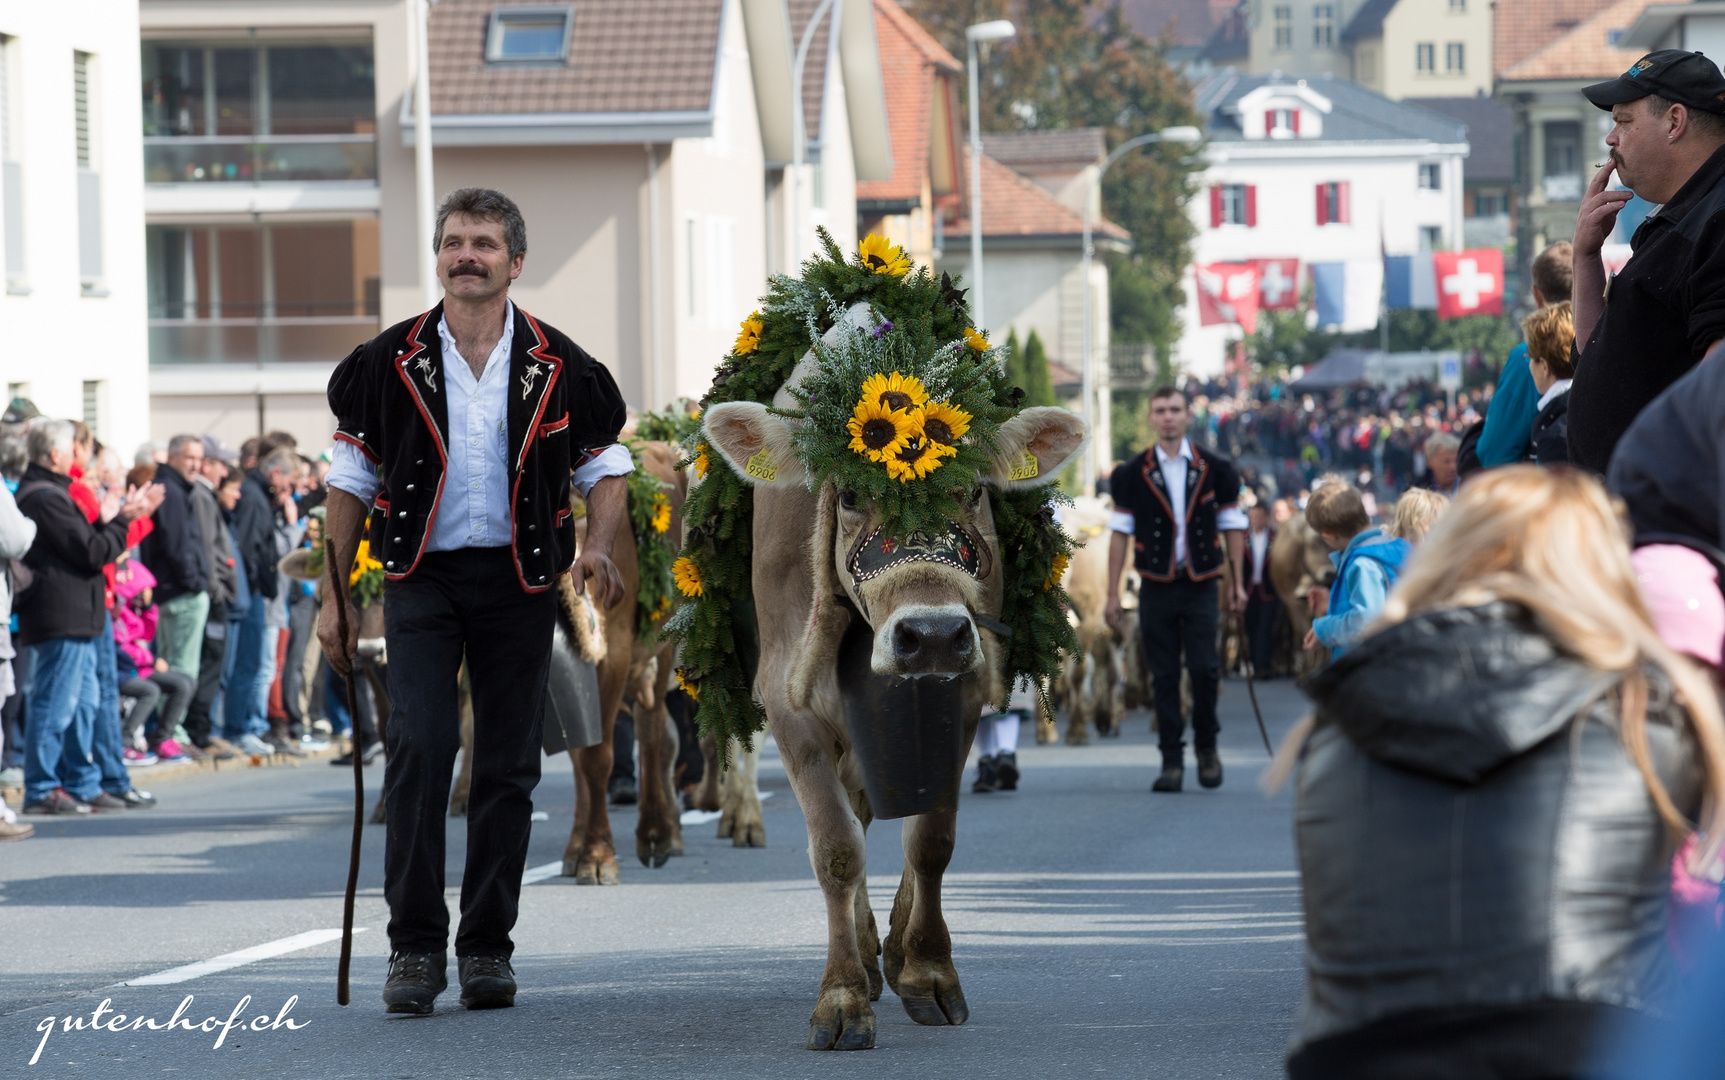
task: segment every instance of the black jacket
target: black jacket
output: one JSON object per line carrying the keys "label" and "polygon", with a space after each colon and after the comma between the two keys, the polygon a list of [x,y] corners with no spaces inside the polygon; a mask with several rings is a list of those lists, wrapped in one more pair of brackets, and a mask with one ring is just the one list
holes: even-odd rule
{"label": "black jacket", "polygon": [[1687,542],[1725,564],[1725,489],[1725,362],[1724,348],[1666,389],[1640,415],[1620,440],[1607,472],[1607,486],[1626,502],[1638,545],[1655,542]]}
{"label": "black jacket", "polygon": [[1569,391],[1565,390],[1541,409],[1532,426],[1530,444],[1530,458],[1534,463],[1544,465],[1568,463],[1568,415]]}
{"label": "black jacket", "polygon": [[33,583],[18,609],[21,639],[26,645],[63,637],[89,638],[103,633],[106,616],[104,568],[126,549],[127,522],[120,516],[105,524],[91,524],[72,500],[69,490],[71,479],[32,463],[21,479],[19,509],[38,525],[35,541],[23,561],[34,574]]}
{"label": "black jacket", "polygon": [[164,500],[153,516],[153,529],[139,545],[139,556],[157,581],[153,596],[158,601],[167,601],[182,595],[205,592],[209,589],[210,573],[207,549],[201,528],[192,507],[192,484],[177,470],[167,463],[158,466],[154,481],[164,486]]}
{"label": "black jacket", "polygon": [[[1175,579],[1175,508],[1170,506],[1168,488],[1152,447],[1115,468],[1110,478],[1110,492],[1118,509],[1133,514],[1135,565],[1143,578],[1164,584]],[[1194,459],[1187,464],[1186,505],[1178,510],[1187,526],[1187,560],[1185,572],[1194,581],[1218,577],[1227,559],[1216,516],[1221,509],[1237,505],[1240,480],[1232,460],[1191,442]]]}
{"label": "black jacket", "polygon": [[237,590],[237,583],[231,539],[222,509],[216,500],[213,490],[206,484],[198,482],[191,485],[190,504],[205,544],[206,562],[210,569],[209,591],[213,612],[225,612],[226,606],[234,601]]}
{"label": "black jacket", "polygon": [[268,482],[257,469],[247,474],[241,486],[241,494],[233,515],[232,533],[245,567],[247,581],[252,595],[261,595],[267,599],[273,599],[277,596],[278,575],[276,569],[275,509]]}
{"label": "black jacket", "polygon": [[[1307,992],[1291,1076],[1382,1077],[1414,1075],[1388,1065],[1402,1055],[1424,1059],[1422,1076],[1481,1075],[1464,1065],[1484,1057],[1474,1039],[1501,1039],[1501,1022],[1514,1015],[1525,1057],[1530,1039],[1545,1076],[1574,1075],[1614,1010],[1655,1006],[1671,988],[1670,952],[1663,938],[1673,840],[1621,739],[1613,689],[1619,680],[1562,653],[1518,606],[1498,603],[1422,614],[1367,639],[1308,682],[1319,725],[1303,751],[1295,816],[1307,945]],[[1700,806],[1701,771],[1682,711],[1662,673],[1650,668],[1647,743],[1653,767],[1680,810],[1692,817]]]}
{"label": "black jacket", "polygon": [[[513,554],[519,583],[528,592],[542,591],[575,560],[575,542],[570,496],[572,470],[616,442],[625,417],[625,404],[608,370],[565,336],[516,307],[509,375],[507,436]],[[387,579],[410,576],[424,554],[443,489],[448,434],[445,372],[438,327],[442,304],[428,312],[391,327],[344,358],[330,379],[328,401],[337,419],[336,439],[351,443],[382,468],[383,488],[376,501],[370,536],[372,553],[382,561]]]}

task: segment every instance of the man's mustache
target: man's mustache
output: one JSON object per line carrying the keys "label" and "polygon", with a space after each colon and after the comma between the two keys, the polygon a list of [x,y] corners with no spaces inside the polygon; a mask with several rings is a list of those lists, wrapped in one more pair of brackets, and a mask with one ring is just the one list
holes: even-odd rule
{"label": "man's mustache", "polygon": [[489,273],[482,265],[470,262],[456,264],[449,272],[449,277],[466,276],[489,277]]}

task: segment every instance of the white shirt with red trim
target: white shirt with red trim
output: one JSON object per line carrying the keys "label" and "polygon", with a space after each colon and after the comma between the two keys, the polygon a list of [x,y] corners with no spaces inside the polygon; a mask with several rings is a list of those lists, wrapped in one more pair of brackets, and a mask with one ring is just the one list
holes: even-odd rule
{"label": "white shirt with red trim", "polygon": [[[462,357],[445,319],[438,322],[447,392],[448,452],[442,500],[425,549],[433,552],[511,544],[507,419],[508,364],[513,344],[514,304],[506,301],[503,333],[477,378]],[[337,440],[326,484],[356,496],[369,506],[382,489],[377,470],[353,444]],[[614,444],[579,466],[572,478],[584,498],[598,479],[633,472],[632,458],[625,446]]]}

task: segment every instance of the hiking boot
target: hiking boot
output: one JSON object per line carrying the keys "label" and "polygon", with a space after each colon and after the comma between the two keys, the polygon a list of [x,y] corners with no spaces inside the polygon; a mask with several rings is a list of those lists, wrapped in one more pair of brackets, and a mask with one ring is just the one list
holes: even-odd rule
{"label": "hiking boot", "polygon": [[461,989],[461,1003],[470,1010],[512,1007],[517,987],[510,962],[507,958],[492,955],[458,957],[458,966]]}
{"label": "hiking boot", "polygon": [[1153,783],[1151,790],[1155,792],[1176,793],[1182,791],[1184,770],[1182,764],[1165,763],[1159,776]]}
{"label": "hiking boot", "polygon": [[305,752],[298,746],[296,741],[272,735],[262,740],[278,754],[293,757],[302,757],[306,756]]}
{"label": "hiking boot", "polygon": [[999,790],[1006,791],[1012,791],[1016,790],[1020,773],[1016,765],[1016,752],[1007,752],[996,755],[995,761]]}
{"label": "hiking boot", "polygon": [[73,797],[62,788],[57,787],[41,800],[26,803],[22,812],[28,815],[87,815],[93,812],[92,806]]}
{"label": "hiking boot", "polygon": [[636,805],[639,799],[637,782],[632,778],[625,776],[617,776],[610,781],[608,792],[609,801],[612,805],[623,806]]}
{"label": "hiking boot", "polygon": [[157,804],[157,800],[151,793],[134,788],[130,788],[118,798],[130,809],[143,809],[154,808]]}
{"label": "hiking boot", "polygon": [[34,834],[34,826],[27,823],[11,823],[0,820],[0,842],[20,840],[30,837]]}
{"label": "hiking boot", "polygon": [[1223,768],[1217,749],[1213,748],[1196,749],[1199,783],[1204,788],[1213,789],[1223,785]]}
{"label": "hiking boot", "polygon": [[993,755],[979,756],[977,768],[977,777],[972,787],[973,793],[989,793],[999,790],[999,781],[996,764],[996,759]]}
{"label": "hiking boot", "polygon": [[[368,744],[359,751],[362,765],[369,766],[382,752],[382,746],[380,742],[373,742]],[[354,759],[352,749],[330,760],[330,765],[338,767],[351,767]]]}
{"label": "hiking boot", "polygon": [[103,791],[87,802],[95,811],[110,810],[122,810],[127,809],[127,803],[122,799],[107,792]]}
{"label": "hiking boot", "polygon": [[389,974],[383,992],[387,1012],[421,1015],[430,1015],[433,1011],[435,997],[447,987],[446,967],[447,957],[445,952],[429,953],[411,953],[395,952],[391,954]]}

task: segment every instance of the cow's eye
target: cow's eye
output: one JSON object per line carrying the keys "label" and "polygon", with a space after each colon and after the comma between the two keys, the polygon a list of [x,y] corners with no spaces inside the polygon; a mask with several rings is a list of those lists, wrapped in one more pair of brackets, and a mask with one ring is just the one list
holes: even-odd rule
{"label": "cow's eye", "polygon": [[852,490],[847,489],[840,492],[840,502],[844,509],[849,510],[854,510],[857,508],[858,498],[856,492]]}

